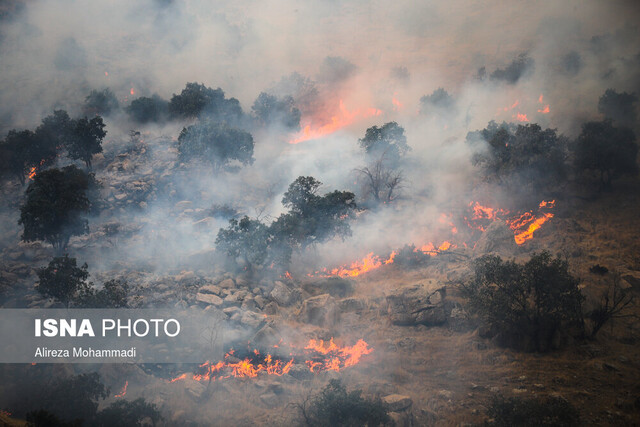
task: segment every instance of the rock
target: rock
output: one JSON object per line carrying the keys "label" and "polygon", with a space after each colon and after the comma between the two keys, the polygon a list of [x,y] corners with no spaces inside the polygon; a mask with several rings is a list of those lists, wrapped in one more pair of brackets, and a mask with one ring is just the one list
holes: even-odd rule
{"label": "rock", "polygon": [[195,380],[188,378],[186,378],[183,383],[187,394],[194,399],[199,399],[203,395],[206,390],[206,386]]}
{"label": "rock", "polygon": [[295,364],[291,366],[291,367],[288,373],[290,376],[298,380],[302,380],[309,379],[313,378],[314,374],[311,372],[307,366],[300,364]]}
{"label": "rock", "polygon": [[295,296],[291,289],[284,284],[284,283],[280,281],[276,281],[273,289],[270,294],[271,299],[281,306],[288,306],[295,302]]}
{"label": "rock", "polygon": [[337,298],[344,298],[352,295],[354,291],[354,283],[350,280],[338,277],[334,277],[326,279],[304,283],[302,286],[304,290],[312,295],[316,296],[324,294],[328,294]]}
{"label": "rock", "polygon": [[437,396],[444,399],[450,399],[453,397],[453,393],[451,391],[447,390],[441,390],[437,392]]}
{"label": "rock", "polygon": [[505,255],[511,255],[516,251],[517,247],[515,241],[513,232],[503,220],[497,220],[492,223],[487,228],[476,243],[473,250],[473,255],[476,257],[492,252],[496,252]]}
{"label": "rock", "polygon": [[266,301],[262,296],[258,295],[254,298],[254,300],[256,305],[258,309],[262,310],[265,307]]}
{"label": "rock", "polygon": [[208,294],[220,295],[222,290],[221,289],[221,288],[215,285],[204,285],[206,286],[202,286],[199,290],[199,293]]}
{"label": "rock", "polygon": [[190,201],[188,201],[184,200],[186,201],[181,201],[176,203],[174,206],[176,210],[180,210],[181,211],[189,208],[192,206],[192,202]]}
{"label": "rock", "polygon": [[224,299],[224,305],[228,307],[233,306],[235,306],[240,307],[242,303],[241,295],[237,293],[227,295]]}
{"label": "rock", "polygon": [[218,284],[219,287],[223,289],[231,289],[236,287],[235,283],[232,278],[228,278],[224,280],[223,280],[219,283]]}
{"label": "rock", "polygon": [[126,193],[121,193],[114,195],[114,198],[119,201],[120,201],[126,198],[127,197]]}
{"label": "rock", "polygon": [[366,305],[364,301],[360,299],[354,298],[347,298],[338,302],[341,312],[359,312],[365,309]]}
{"label": "rock", "polygon": [[242,315],[240,322],[245,325],[254,329],[258,329],[266,320],[263,315],[258,314],[250,311],[245,311]]}
{"label": "rock", "polygon": [[260,396],[260,400],[268,407],[273,408],[278,406],[280,401],[280,400],[276,394],[272,392],[268,392],[268,393],[263,394]]}
{"label": "rock", "polygon": [[402,287],[395,290],[386,297],[387,301],[387,313],[392,323],[398,325],[416,325],[421,324],[430,326],[439,325],[445,323],[449,315],[444,299],[444,292],[442,288],[435,291],[430,291],[424,284],[417,284]]}
{"label": "rock", "polygon": [[241,310],[239,307],[229,307],[224,309],[223,308],[223,313],[227,315],[228,317],[232,317],[233,315],[238,313],[242,311]]}
{"label": "rock", "polygon": [[269,325],[265,325],[256,333],[251,340],[253,342],[258,346],[262,348],[271,348],[275,344],[279,342],[280,336],[274,328]]}
{"label": "rock", "polygon": [[268,315],[276,315],[278,312],[278,305],[274,302],[270,302],[264,306],[263,312]]}
{"label": "rock", "polygon": [[621,278],[628,283],[629,283],[634,290],[639,291],[640,289],[640,274],[636,273],[630,273],[622,276]]}
{"label": "rock", "polygon": [[297,314],[298,319],[302,322],[319,326],[334,326],[339,320],[340,312],[334,298],[328,294],[325,294],[307,299],[303,302],[301,307]]}
{"label": "rock", "polygon": [[242,303],[241,308],[244,310],[250,311],[254,311],[257,309],[257,305],[253,297],[245,297],[245,298]]}
{"label": "rock", "polygon": [[403,411],[409,408],[413,404],[412,400],[409,396],[396,394],[385,396],[381,399],[386,403],[390,412],[396,412]]}
{"label": "rock", "polygon": [[196,300],[203,303],[216,306],[217,307],[221,306],[223,304],[223,300],[219,297],[215,295],[211,294],[198,293],[196,296]]}

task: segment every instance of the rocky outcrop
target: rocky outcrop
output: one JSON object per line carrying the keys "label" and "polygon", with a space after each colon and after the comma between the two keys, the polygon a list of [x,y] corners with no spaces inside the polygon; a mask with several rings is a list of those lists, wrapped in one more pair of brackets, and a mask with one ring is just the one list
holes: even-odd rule
{"label": "rocky outcrop", "polygon": [[328,294],[324,294],[318,296],[309,298],[302,302],[302,306],[297,314],[298,320],[302,322],[324,327],[335,325],[339,320],[340,312],[334,298]]}
{"label": "rocky outcrop", "polygon": [[398,325],[416,325],[421,324],[429,326],[441,325],[445,323],[449,315],[445,301],[445,290],[442,288],[435,290],[430,290],[426,285],[420,284],[416,284],[399,288],[395,290],[386,297],[387,305],[387,313],[392,323]]}
{"label": "rocky outcrop", "polygon": [[503,220],[496,220],[488,226],[474,246],[473,255],[477,257],[489,253],[498,253],[502,255],[510,256],[516,251],[517,247],[515,241],[513,232]]}

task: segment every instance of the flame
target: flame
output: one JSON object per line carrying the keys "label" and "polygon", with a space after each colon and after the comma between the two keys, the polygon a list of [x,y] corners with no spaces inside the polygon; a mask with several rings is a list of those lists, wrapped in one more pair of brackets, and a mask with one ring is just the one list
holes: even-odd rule
{"label": "flame", "polygon": [[127,391],[128,384],[128,380],[127,380],[124,385],[120,393],[116,394],[114,397],[118,398],[123,397],[126,395]]}
{"label": "flame", "polygon": [[396,98],[397,94],[397,92],[395,92],[392,99],[392,103],[394,107],[394,111],[399,111],[403,108],[403,104]]}
{"label": "flame", "polygon": [[130,95],[135,95],[135,91],[133,87],[131,87],[130,91]]}
{"label": "flame", "polygon": [[[251,352],[257,357],[249,357],[236,362],[226,362],[234,353],[234,349],[227,352],[224,357],[225,361],[221,361],[214,364],[208,361],[198,366],[202,373],[193,374],[192,378],[197,381],[213,381],[230,378],[255,378],[261,373],[272,375],[281,376],[289,372],[294,363],[296,357],[304,357],[304,363],[311,372],[317,372],[330,370],[339,371],[344,368],[356,365],[361,360],[362,356],[369,354],[373,351],[364,340],[360,339],[352,346],[337,346],[332,337],[327,344],[322,340],[310,339],[307,345],[295,353],[291,353],[291,359],[286,363],[279,359],[275,359],[268,353],[260,363],[253,360],[261,356],[259,350],[255,349]],[[185,379],[189,376],[185,372],[179,376],[170,380],[169,383],[180,381]],[[282,343],[282,339],[272,347],[277,348]]]}
{"label": "flame", "polygon": [[504,107],[504,111],[512,110],[513,109],[519,105],[519,100],[517,100],[509,107]]}
{"label": "flame", "polygon": [[448,241],[445,241],[437,247],[431,242],[427,243],[427,244],[415,249],[414,252],[420,251],[427,254],[431,256],[436,256],[440,252],[445,251],[456,248],[457,246]]}
{"label": "flame", "polygon": [[312,128],[311,124],[307,123],[303,128],[302,132],[295,138],[289,141],[290,144],[296,144],[301,142],[319,138],[332,133],[351,124],[358,118],[365,118],[373,116],[378,116],[382,114],[381,110],[374,108],[359,109],[352,111],[347,110],[342,99],[339,102],[339,114],[332,116],[330,123],[328,123],[316,128]]}
{"label": "flame", "polygon": [[540,94],[538,101],[539,103],[543,103],[543,94]]}
{"label": "flame", "polygon": [[37,167],[35,166],[31,168],[28,174],[28,178],[31,180],[33,180],[35,177],[37,171]]}
{"label": "flame", "polygon": [[107,78],[109,75],[107,71],[104,72],[104,73]]}
{"label": "flame", "polygon": [[292,280],[292,274],[291,276],[290,272],[286,271],[284,274],[284,278],[291,280]]}
{"label": "flame", "polygon": [[529,119],[528,119],[526,114],[518,113],[517,113],[515,117],[519,122],[529,122]]}
{"label": "flame", "polygon": [[343,266],[328,270],[325,268],[312,274],[307,275],[311,277],[315,276],[326,277],[336,276],[343,277],[355,277],[367,272],[378,268],[384,265],[392,263],[396,253],[392,252],[388,258],[384,259],[376,255],[372,251],[361,260],[355,261],[348,266]]}
{"label": "flame", "polygon": [[543,114],[548,114],[550,111],[550,107],[549,105],[545,105],[543,109],[538,109],[537,111]]}

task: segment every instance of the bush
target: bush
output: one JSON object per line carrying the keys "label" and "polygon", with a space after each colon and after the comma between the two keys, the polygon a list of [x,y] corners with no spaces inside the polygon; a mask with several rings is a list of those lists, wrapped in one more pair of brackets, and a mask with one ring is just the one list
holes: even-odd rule
{"label": "bush", "polygon": [[53,297],[69,307],[70,303],[77,299],[79,295],[89,292],[89,285],[86,281],[89,275],[86,263],[78,268],[76,258],[69,258],[67,254],[63,257],[57,257],[52,260],[47,267],[40,268],[37,272],[39,279],[36,289],[46,297]]}
{"label": "bush", "polygon": [[133,401],[120,400],[112,404],[98,413],[91,425],[99,427],[124,427],[149,425],[149,421],[154,426],[163,418],[160,413],[155,404],[147,403],[144,398],[139,398]]}
{"label": "bush", "polygon": [[362,390],[347,391],[345,386],[338,380],[333,379],[320,393],[302,404],[298,405],[304,424],[308,426],[366,426],[370,427],[391,424],[391,420],[388,414],[388,410],[380,400],[369,400],[361,397]]}
{"label": "bush", "polygon": [[178,118],[193,118],[205,115],[209,116],[209,119],[216,121],[232,123],[241,119],[243,113],[238,100],[234,98],[226,99],[223,90],[219,88],[215,89],[210,88],[198,83],[188,83],[178,96],[176,93],[172,97],[168,105],[168,110],[171,116]]}
{"label": "bush", "polygon": [[84,107],[84,114],[91,115],[108,115],[119,108],[119,103],[116,97],[110,89],[107,88],[100,91],[92,90],[85,100]]}
{"label": "bush", "polygon": [[165,119],[168,113],[168,102],[157,95],[153,95],[151,98],[147,97],[140,97],[132,101],[130,105],[125,108],[125,110],[130,117],[138,123],[159,122]]}
{"label": "bush", "polygon": [[492,426],[503,427],[524,426],[580,426],[580,419],[578,411],[565,399],[558,397],[548,397],[544,399],[506,398],[496,395],[487,411],[487,415],[491,418],[486,424]]}
{"label": "bush", "polygon": [[475,261],[475,275],[473,279],[462,286],[462,293],[468,300],[468,307],[470,312],[477,315],[490,329],[493,334],[499,334],[500,344],[528,351],[546,351],[552,348],[557,334],[566,333],[572,326],[583,327],[581,308],[584,298],[579,289],[579,280],[570,275],[567,262],[557,258],[553,260],[547,251],[533,256],[524,266],[511,261],[504,261],[498,256],[486,255]]}
{"label": "bush", "polygon": [[414,245],[405,245],[398,251],[393,259],[393,264],[402,267],[411,269],[412,268],[417,268],[425,266],[429,263],[432,257],[429,254],[417,249]]}

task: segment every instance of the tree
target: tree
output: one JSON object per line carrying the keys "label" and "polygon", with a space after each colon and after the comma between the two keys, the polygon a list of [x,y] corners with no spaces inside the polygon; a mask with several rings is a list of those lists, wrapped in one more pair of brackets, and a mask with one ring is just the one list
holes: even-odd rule
{"label": "tree", "polygon": [[394,166],[400,159],[410,148],[407,144],[404,129],[395,122],[389,122],[380,127],[376,126],[371,127],[366,130],[364,138],[359,140],[361,147],[370,155],[375,158],[380,158],[384,156],[387,162]]}
{"label": "tree", "polygon": [[93,308],[129,308],[129,304],[128,300],[130,289],[129,284],[125,281],[113,279],[104,283],[102,289],[96,290],[92,283],[88,286],[82,288],[74,300],[74,304],[80,307]]}
{"label": "tree", "polygon": [[147,402],[142,397],[132,401],[118,400],[99,412],[90,425],[101,427],[118,427],[141,426],[147,426],[149,420],[153,427],[163,419],[156,405]]}
{"label": "tree", "polygon": [[223,123],[205,121],[183,129],[178,139],[178,148],[180,161],[187,162],[193,159],[198,159],[211,164],[215,172],[228,165],[233,159],[245,165],[253,163],[254,140],[250,133],[230,127]]}
{"label": "tree", "polygon": [[132,101],[130,105],[125,108],[126,113],[134,120],[139,123],[158,122],[162,121],[167,116],[168,110],[168,102],[157,95],[153,95],[152,97],[140,97]]}
{"label": "tree", "polygon": [[403,180],[402,173],[395,171],[384,164],[382,157],[371,165],[357,170],[364,177],[364,191],[365,197],[372,196],[376,204],[383,203],[389,203],[395,200],[398,196],[398,192],[402,187]]}
{"label": "tree", "polygon": [[514,125],[504,123],[499,126],[492,120],[485,130],[468,133],[467,138],[468,143],[479,143],[481,147],[472,159],[473,165],[481,168],[484,178],[489,182],[497,182],[521,190],[528,187],[536,192],[546,190],[566,179],[567,138],[558,135],[555,129],[542,129],[538,124]]}
{"label": "tree", "polygon": [[504,81],[510,84],[514,84],[523,76],[533,68],[534,62],[526,53],[522,53],[506,67],[503,69],[498,68],[490,74],[490,80],[499,80]]}
{"label": "tree", "polygon": [[637,159],[638,149],[633,131],[627,128],[615,128],[610,119],[599,122],[588,122],[584,124],[575,144],[575,166],[582,171],[593,171],[599,173],[601,188],[606,189],[611,189],[613,180],[624,175],[637,175],[638,171]]}
{"label": "tree", "polygon": [[317,395],[297,405],[304,425],[316,427],[335,426],[366,426],[370,427],[393,424],[388,414],[388,410],[380,400],[374,400],[364,399],[361,395],[363,390],[354,390],[349,393],[340,380],[332,379],[324,389]]}
{"label": "tree", "polygon": [[322,183],[311,176],[300,176],[290,185],[282,200],[283,206],[290,208],[289,212],[279,216],[270,227],[273,235],[286,241],[291,245],[304,247],[331,239],[336,235],[346,236],[350,234],[350,228],[347,220],[351,218],[356,208],[355,195],[347,191],[334,191],[319,197],[317,192]]}
{"label": "tree", "polygon": [[91,160],[94,154],[102,152],[102,141],[106,134],[102,117],[97,116],[89,120],[85,117],[74,121],[70,137],[66,145],[69,158],[75,160],[80,159],[84,161],[89,170],[91,167]]}
{"label": "tree", "polygon": [[455,99],[443,88],[437,88],[432,94],[424,96],[420,98],[421,113],[429,113],[433,112],[440,114],[451,112],[455,109]]}
{"label": "tree", "polygon": [[626,92],[619,93],[612,89],[607,89],[603,95],[599,98],[598,107],[598,112],[604,114],[605,119],[610,119],[617,122],[619,124],[628,127],[633,127],[636,122],[636,107],[638,100],[638,98],[634,92],[630,94]]}
{"label": "tree", "polygon": [[0,144],[0,153],[2,156],[2,176],[12,176],[18,179],[23,186],[26,180],[26,175],[34,163],[33,159],[35,158],[37,154],[35,133],[29,130],[25,130],[21,131],[11,130]]}
{"label": "tree", "polygon": [[195,118],[206,114],[210,120],[221,121],[233,123],[241,118],[243,113],[238,100],[234,98],[226,99],[223,90],[219,88],[215,89],[210,88],[198,83],[187,83],[186,86],[179,95],[174,94],[171,99],[168,106],[169,113],[174,117],[179,118]]}
{"label": "tree", "polygon": [[81,267],[77,267],[77,263],[76,258],[70,258],[66,255],[63,257],[56,257],[45,267],[40,268],[37,272],[39,279],[36,289],[44,296],[57,299],[61,302],[68,308],[73,301],[80,295],[87,292],[90,285],[86,281],[89,275],[86,262]]}
{"label": "tree", "polygon": [[20,209],[21,213],[19,222],[24,228],[22,236],[23,241],[45,240],[53,245],[59,252],[66,247],[71,236],[88,233],[88,222],[82,215],[90,210],[91,204],[86,194],[94,177],[85,173],[74,166],[68,166],[62,169],[50,169],[42,172],[35,176],[33,181],[26,190],[26,200]]}
{"label": "tree", "polygon": [[262,125],[279,124],[290,130],[299,130],[301,114],[299,109],[296,106],[293,97],[287,96],[281,98],[262,92],[255,101],[252,107],[253,114]]}
{"label": "tree", "polygon": [[109,88],[106,88],[100,91],[93,89],[85,99],[84,108],[83,107],[84,114],[91,116],[92,115],[108,115],[112,112],[120,108],[117,98]]}
{"label": "tree", "polygon": [[547,251],[533,255],[529,261],[523,265],[517,264],[513,261],[503,261],[499,256],[487,255],[475,261],[473,279],[462,286],[463,295],[468,299],[468,307],[470,312],[477,315],[491,330],[493,334],[500,334],[500,342],[505,345],[529,351],[533,350],[544,351],[551,349],[556,335],[573,327],[582,327],[582,319],[581,304],[584,299],[578,286],[580,282],[568,272],[568,263],[557,258],[553,259]]}

